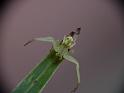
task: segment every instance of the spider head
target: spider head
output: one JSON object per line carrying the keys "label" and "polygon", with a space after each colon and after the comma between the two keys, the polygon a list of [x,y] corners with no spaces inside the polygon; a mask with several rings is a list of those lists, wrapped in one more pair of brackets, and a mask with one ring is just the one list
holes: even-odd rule
{"label": "spider head", "polygon": [[68,48],[71,48],[74,43],[74,40],[72,36],[68,35],[69,36],[65,36],[62,42],[62,44]]}
{"label": "spider head", "polygon": [[77,28],[75,32],[73,31],[68,34],[69,35],[64,36],[64,38],[62,42],[63,45],[70,49],[72,47],[75,45],[76,38],[73,36],[81,34],[80,33],[81,28]]}

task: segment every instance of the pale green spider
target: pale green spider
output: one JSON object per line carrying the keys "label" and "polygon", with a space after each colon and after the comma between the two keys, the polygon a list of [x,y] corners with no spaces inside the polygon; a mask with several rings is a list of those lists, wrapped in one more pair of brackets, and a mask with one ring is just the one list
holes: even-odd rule
{"label": "pale green spider", "polygon": [[45,37],[35,38],[32,40],[26,43],[24,46],[32,42],[33,41],[41,41],[48,42],[52,43],[53,47],[53,48],[56,52],[56,55],[59,56],[60,59],[64,59],[63,58],[69,61],[70,62],[74,63],[76,65],[77,79],[77,85],[74,89],[74,90],[71,91],[74,92],[77,90],[77,89],[80,83],[80,75],[79,64],[77,60],[73,57],[71,56],[69,52],[71,48],[75,45],[76,38],[74,38],[74,35],[77,34],[77,36],[80,32],[81,28],[77,28],[77,32],[73,32],[69,33],[69,35],[64,36],[64,39],[62,41],[58,40],[56,40],[52,37]]}

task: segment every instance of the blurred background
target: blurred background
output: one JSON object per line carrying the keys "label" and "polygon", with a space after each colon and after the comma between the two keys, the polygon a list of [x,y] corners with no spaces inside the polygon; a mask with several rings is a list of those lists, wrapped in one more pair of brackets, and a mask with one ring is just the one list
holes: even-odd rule
{"label": "blurred background", "polygon": [[[0,93],[9,93],[24,76],[43,58],[47,55],[51,45],[46,43],[36,42],[32,43],[30,46],[24,47],[24,43],[31,39],[36,37],[47,36],[52,36],[58,39],[62,39],[64,35],[70,32],[70,31],[74,31],[77,27],[81,27],[82,29],[79,39],[74,49],[74,55],[80,63],[81,81],[81,85],[77,93],[124,93],[124,19],[124,4],[123,0],[1,0],[0,7]],[[67,93],[73,88],[76,83],[76,76],[75,65],[74,65],[66,61],[60,66],[60,68],[44,90],[43,93]]]}

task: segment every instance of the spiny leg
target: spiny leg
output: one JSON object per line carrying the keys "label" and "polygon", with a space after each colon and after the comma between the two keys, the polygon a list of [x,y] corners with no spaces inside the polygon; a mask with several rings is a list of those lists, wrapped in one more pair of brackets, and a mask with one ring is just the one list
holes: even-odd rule
{"label": "spiny leg", "polygon": [[33,42],[34,41],[41,41],[53,43],[54,46],[56,44],[56,40],[52,37],[38,37],[40,38],[35,38],[25,43],[24,46],[25,46]]}
{"label": "spiny leg", "polygon": [[79,64],[75,58],[74,58],[70,55],[68,54],[70,53],[66,54],[65,53],[64,58],[70,62],[74,63],[76,66],[77,77],[78,81],[76,86],[71,92],[71,93],[75,93],[79,86],[80,82],[80,75]]}
{"label": "spiny leg", "polygon": [[[75,93],[79,86],[80,82],[80,74],[79,67],[79,63],[77,62],[73,62],[76,66],[77,77],[78,81],[76,86],[71,92],[71,93]],[[72,62],[72,61],[71,60],[71,62]]]}

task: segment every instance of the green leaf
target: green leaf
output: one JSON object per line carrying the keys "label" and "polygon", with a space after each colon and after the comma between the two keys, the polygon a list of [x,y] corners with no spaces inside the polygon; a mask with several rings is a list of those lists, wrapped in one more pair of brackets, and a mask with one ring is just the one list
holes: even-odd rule
{"label": "green leaf", "polygon": [[46,85],[48,82],[52,77],[55,72],[59,66],[61,62],[63,59],[60,59],[59,56],[57,56],[55,51],[52,49],[51,50],[47,57],[39,64],[22,80],[16,87],[12,92],[13,93],[40,93]]}

